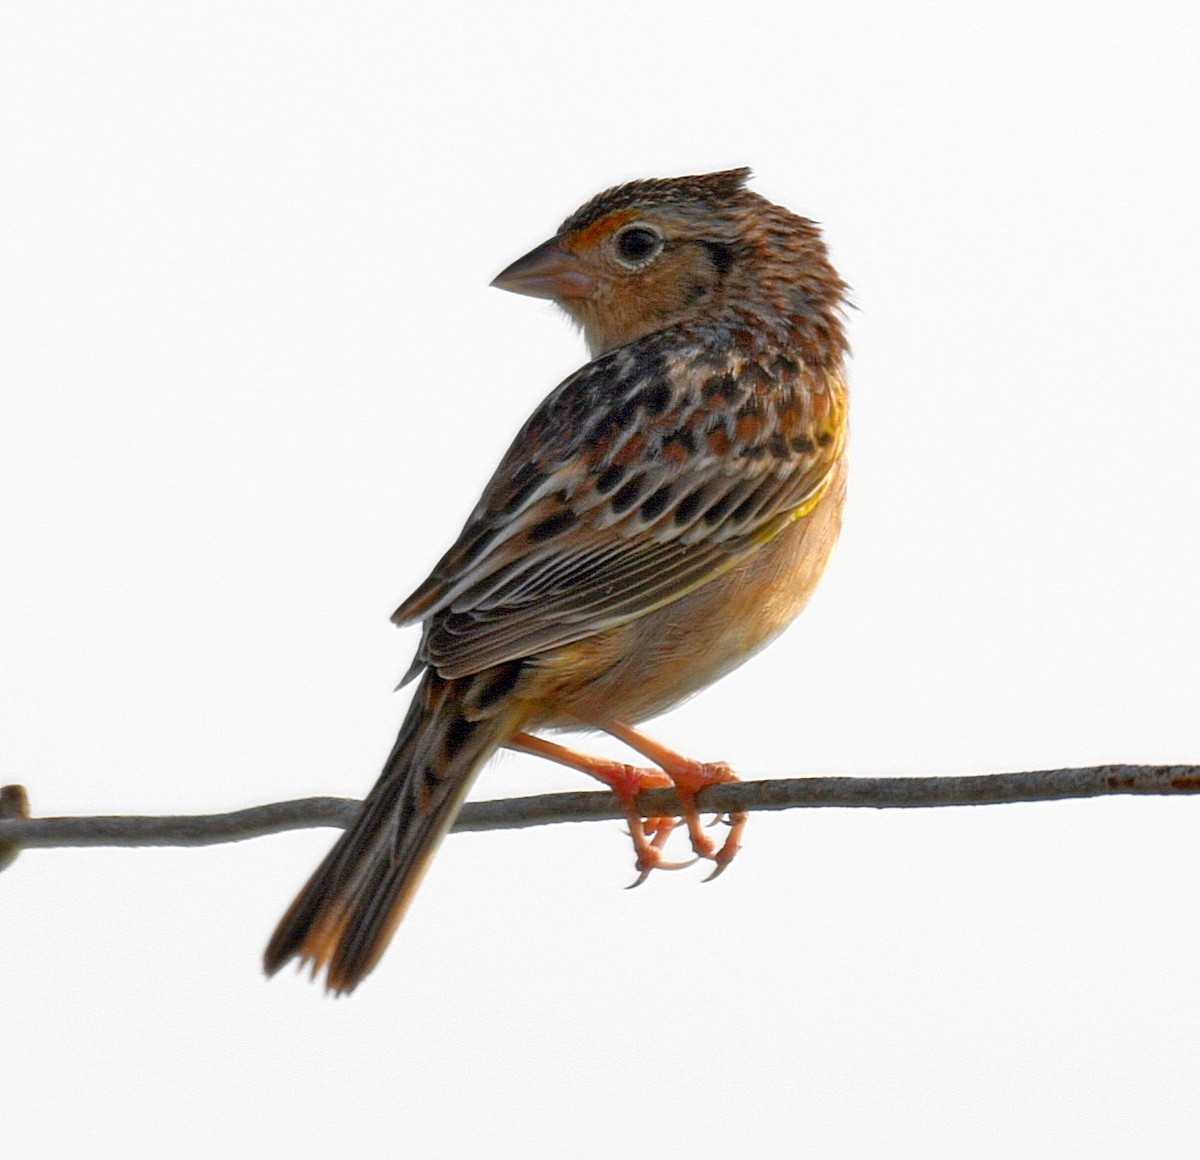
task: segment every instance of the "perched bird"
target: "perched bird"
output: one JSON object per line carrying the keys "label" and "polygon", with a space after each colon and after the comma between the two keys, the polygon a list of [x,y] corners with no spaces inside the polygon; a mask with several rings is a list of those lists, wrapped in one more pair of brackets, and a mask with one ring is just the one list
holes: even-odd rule
{"label": "perched bird", "polygon": [[[568,218],[553,237],[502,271],[494,286],[558,303],[582,329],[593,359],[554,390],[522,427],[451,549],[392,617],[399,624],[421,621],[424,632],[408,679],[421,678],[397,741],[362,809],[282,918],[264,956],[268,974],[296,955],[327,976],[328,989],[347,993],[374,967],[482,764],[501,746],[539,754],[597,776],[616,792],[630,821],[641,878],[658,866],[672,819],[641,819],[634,800],[645,786],[676,786],[695,853],[722,870],[736,852],[744,819],[736,815],[719,850],[701,826],[694,798],[706,785],[734,779],[727,765],[687,760],[633,729],[729,672],[776,636],[800,611],[820,577],[839,530],[844,495],[847,413],[842,316],[846,287],[831,265],[816,225],[746,189],[749,169],[697,176],[635,181],[601,193]],[[581,728],[608,731],[650,760],[654,768],[640,768],[576,752],[536,735],[536,731]]]}

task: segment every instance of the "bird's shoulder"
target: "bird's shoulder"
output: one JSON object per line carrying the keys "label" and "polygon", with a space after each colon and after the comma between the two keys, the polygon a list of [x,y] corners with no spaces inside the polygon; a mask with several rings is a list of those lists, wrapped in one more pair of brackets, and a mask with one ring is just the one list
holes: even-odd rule
{"label": "bird's shoulder", "polygon": [[[785,345],[746,326],[682,326],[652,334],[598,357],[564,381],[534,410],[505,455],[454,545],[392,618],[399,623],[447,614],[474,633],[483,615],[492,629],[507,610],[529,621],[531,603],[547,616],[560,603],[578,606],[599,591],[611,610],[630,604],[630,615],[720,571],[728,558],[767,533],[823,485],[844,441],[845,400],[840,373],[810,367]],[[622,600],[621,585],[642,596]],[[644,582],[657,569],[657,583]]]}

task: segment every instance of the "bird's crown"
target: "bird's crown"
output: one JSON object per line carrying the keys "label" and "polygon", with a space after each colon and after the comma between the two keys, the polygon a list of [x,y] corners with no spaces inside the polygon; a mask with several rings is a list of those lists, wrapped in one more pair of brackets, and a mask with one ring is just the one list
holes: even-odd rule
{"label": "bird's crown", "polygon": [[708,174],[659,179],[642,179],[621,184],[598,194],[573,213],[559,228],[559,236],[576,233],[614,212],[634,206],[642,207],[673,203],[698,202],[717,207],[738,199],[752,173],[747,166]]}

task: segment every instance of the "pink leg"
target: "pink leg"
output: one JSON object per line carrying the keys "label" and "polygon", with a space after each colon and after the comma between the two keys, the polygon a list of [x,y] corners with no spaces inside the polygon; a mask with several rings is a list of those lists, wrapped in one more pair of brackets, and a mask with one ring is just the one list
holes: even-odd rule
{"label": "pink leg", "polygon": [[643,820],[636,804],[637,795],[646,788],[668,788],[673,784],[671,778],[661,770],[642,768],[582,753],[528,733],[517,733],[507,743],[507,747],[540,756],[583,772],[599,780],[610,788],[621,804],[628,822],[636,853],[636,865],[639,875],[633,886],[641,885],[653,869],[676,869],[693,864],[667,862],[662,859],[662,849],[676,823],[672,817],[656,817]]}
{"label": "pink leg", "polygon": [[598,725],[603,729],[652,761],[669,776],[680,799],[683,816],[687,824],[693,849],[699,857],[711,858],[716,864],[709,880],[721,874],[737,854],[747,815],[741,812],[730,815],[730,832],[719,850],[704,831],[695,799],[698,793],[708,786],[738,780],[730,767],[724,762],[702,763],[682,756],[620,721],[608,721]]}

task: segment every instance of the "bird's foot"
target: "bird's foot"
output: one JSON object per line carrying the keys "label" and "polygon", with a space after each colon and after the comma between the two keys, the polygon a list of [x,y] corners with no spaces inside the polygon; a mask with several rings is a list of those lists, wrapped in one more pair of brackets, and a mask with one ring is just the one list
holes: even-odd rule
{"label": "bird's foot", "polygon": [[622,722],[606,722],[603,728],[654,762],[670,779],[680,800],[682,817],[687,826],[692,847],[697,857],[714,861],[715,868],[705,881],[711,880],[724,872],[739,850],[747,816],[740,812],[728,814],[729,832],[719,849],[706,832],[697,805],[697,796],[709,786],[739,780],[730,766],[723,762],[704,763],[680,755]]}

